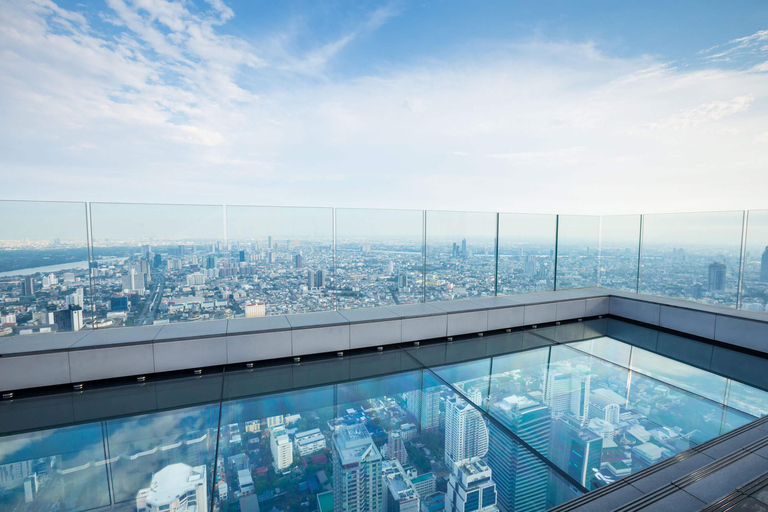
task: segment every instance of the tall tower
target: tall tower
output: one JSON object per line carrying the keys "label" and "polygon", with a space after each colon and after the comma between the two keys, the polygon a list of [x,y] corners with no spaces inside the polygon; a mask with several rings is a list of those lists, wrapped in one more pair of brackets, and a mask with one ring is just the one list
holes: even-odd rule
{"label": "tall tower", "polygon": [[546,403],[554,414],[569,413],[581,422],[587,421],[588,417],[591,376],[587,370],[568,366],[556,367],[549,369],[545,399]]}
{"label": "tall tower", "polygon": [[391,430],[388,435],[388,458],[396,460],[402,465],[407,464],[407,454],[402,437],[402,432],[399,430]]}
{"label": "tall tower", "polygon": [[448,483],[446,497],[446,505],[445,510],[449,512],[498,512],[496,486],[492,478],[492,470],[481,458],[472,458],[459,461],[451,465],[451,473]]}
{"label": "tall tower", "polygon": [[383,508],[384,497],[383,493],[382,460],[381,456],[365,426],[359,424],[339,426],[333,434],[332,450],[333,454],[333,478],[334,510],[350,512],[380,512]]}
{"label": "tall tower", "polygon": [[[446,400],[445,437],[445,461],[450,468],[453,463],[466,459],[484,456],[488,451],[488,428],[480,411],[471,404],[461,398],[455,396]],[[469,396],[473,402],[479,401],[479,397]]]}
{"label": "tall tower", "polygon": [[[497,487],[499,509],[504,512],[533,512],[546,509],[549,472],[545,464],[535,456],[532,452],[510,437],[504,429],[495,424],[490,424],[490,445],[488,455],[488,463],[492,470]],[[544,456],[548,456],[550,425],[550,412],[547,406],[528,397],[512,395],[491,406],[502,424]]]}
{"label": "tall tower", "polygon": [[406,404],[407,410],[416,418],[420,425],[422,430],[426,430],[440,426],[440,412],[439,408],[440,400],[440,387],[436,386],[425,390],[418,389],[410,391],[405,394]]}
{"label": "tall tower", "polygon": [[760,280],[762,282],[768,282],[768,245],[763,252],[761,261]]}
{"label": "tall tower", "polygon": [[551,431],[549,458],[559,467],[566,470],[569,475],[586,487],[591,488],[590,481],[595,474],[594,470],[600,470],[603,438],[590,430],[581,427],[565,418],[553,419]]}
{"label": "tall tower", "polygon": [[721,292],[725,291],[726,269],[726,265],[723,263],[713,262],[709,267],[708,292]]}

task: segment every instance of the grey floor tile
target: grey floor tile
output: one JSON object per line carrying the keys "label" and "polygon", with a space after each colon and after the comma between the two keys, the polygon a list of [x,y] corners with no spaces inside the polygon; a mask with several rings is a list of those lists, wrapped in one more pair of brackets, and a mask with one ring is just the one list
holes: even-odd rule
{"label": "grey floor tile", "polygon": [[703,501],[711,503],[732,492],[739,487],[752,480],[758,475],[768,471],[768,460],[754,454],[750,454],[737,460],[702,479],[689,485],[682,487],[685,491]]}
{"label": "grey floor tile", "polygon": [[653,472],[637,480],[632,479],[630,484],[645,493],[649,493],[668,484],[672,481],[689,474],[708,464],[712,463],[715,459],[703,454],[698,454],[673,464],[659,471]]}

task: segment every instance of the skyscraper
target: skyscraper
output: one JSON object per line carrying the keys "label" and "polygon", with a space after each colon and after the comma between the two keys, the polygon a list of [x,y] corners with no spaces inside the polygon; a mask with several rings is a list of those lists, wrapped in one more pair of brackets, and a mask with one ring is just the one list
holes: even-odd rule
{"label": "skyscraper", "polygon": [[591,488],[590,482],[596,471],[600,469],[603,437],[571,421],[567,418],[553,419],[551,431],[549,456],[551,460],[559,467],[566,470],[569,475],[586,487]]}
{"label": "skyscraper", "polygon": [[25,276],[24,280],[22,283],[22,295],[27,296],[31,296],[35,294],[35,283],[34,276],[28,275],[30,276]]}
{"label": "skyscraper", "polygon": [[553,366],[549,371],[545,399],[546,403],[555,414],[568,412],[581,422],[586,421],[588,417],[591,375],[586,369],[567,366]]}
{"label": "skyscraper", "polygon": [[418,389],[410,391],[405,394],[406,404],[406,408],[418,421],[422,430],[432,429],[438,427],[440,423],[440,412],[439,408],[440,400],[440,387],[433,387],[425,390]]}
{"label": "skyscraper", "polygon": [[[488,429],[484,419],[477,408],[460,397],[455,396],[446,400],[445,413],[445,462],[450,467],[455,462],[471,458],[484,456],[488,450]],[[479,391],[475,390],[469,398],[476,404],[479,400]]]}
{"label": "skyscraper", "polygon": [[396,460],[401,464],[407,464],[407,454],[402,437],[402,432],[399,430],[393,430],[388,433],[388,458]]}
{"label": "skyscraper", "polygon": [[382,469],[382,458],[367,429],[361,424],[338,426],[333,435],[332,447],[333,459],[333,478],[334,510],[350,512],[381,512],[384,503]]}
{"label": "skyscraper", "polygon": [[[490,443],[488,455],[488,463],[492,470],[497,487],[499,509],[504,512],[531,512],[545,509],[547,494],[549,473],[547,467],[528,449],[513,439],[499,426],[492,423],[490,427]],[[534,449],[546,457],[548,453],[550,426],[550,412],[547,406],[526,396],[512,395],[493,405],[492,409],[503,425],[530,445]]]}
{"label": "skyscraper", "polygon": [[479,457],[459,461],[451,465],[451,474],[449,478],[446,496],[446,502],[445,511],[450,512],[495,512],[499,510],[496,504],[496,486],[492,478],[492,469]]}
{"label": "skyscraper", "polygon": [[721,292],[725,291],[726,265],[722,263],[715,262],[709,265],[709,269],[708,292]]}
{"label": "skyscraper", "polygon": [[303,268],[303,258],[301,254],[294,254],[296,255],[293,255],[294,268],[299,269]]}
{"label": "skyscraper", "polygon": [[468,253],[467,252],[467,243],[466,239],[463,239],[461,245],[461,255],[464,257],[466,257]]}
{"label": "skyscraper", "polygon": [[760,280],[762,282],[768,282],[768,245],[763,252],[761,261]]}

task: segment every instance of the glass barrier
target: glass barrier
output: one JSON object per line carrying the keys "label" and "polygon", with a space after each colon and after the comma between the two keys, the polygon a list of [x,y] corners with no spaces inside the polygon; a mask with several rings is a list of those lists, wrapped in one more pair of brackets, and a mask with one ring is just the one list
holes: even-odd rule
{"label": "glass barrier", "polygon": [[335,219],[336,223],[336,295],[338,308],[355,308],[415,303],[423,301],[423,212],[414,210],[345,209],[336,209]]}
{"label": "glass barrier", "polygon": [[227,235],[241,273],[232,282],[231,294],[236,305],[234,312],[236,316],[250,317],[282,314],[333,310],[335,306],[333,227],[333,208],[272,207],[227,206]]}
{"label": "glass barrier", "polygon": [[502,295],[554,290],[554,258],[557,233],[557,215],[539,215],[499,213],[498,282],[498,294]]}
{"label": "glass barrier", "polygon": [[601,216],[599,286],[609,288],[633,292],[637,291],[637,284],[641,219],[640,215]]}
{"label": "glass barrier", "polygon": [[495,295],[496,249],[497,214],[491,213],[436,211],[426,211],[426,237],[425,296],[427,302],[489,296]]}
{"label": "glass barrier", "polygon": [[0,218],[5,220],[0,224],[0,340],[8,336],[73,331],[90,328],[92,324],[91,280],[89,274],[86,203],[18,201],[0,201]]}
{"label": "glass barrier", "polygon": [[748,211],[748,217],[744,263],[744,271],[742,287],[741,308],[746,310],[764,312],[768,311],[768,210]]}
{"label": "glass barrier", "polygon": [[598,286],[598,258],[600,242],[600,216],[558,215],[558,224],[556,276],[555,290]]}
{"label": "glass barrier", "polygon": [[224,238],[222,206],[146,204],[90,203],[95,306],[94,327],[99,328],[165,324],[169,323],[228,318],[232,315],[233,307],[226,293],[227,286],[235,279],[232,256]]}
{"label": "glass barrier", "polygon": [[643,224],[643,243],[640,274],[640,292],[651,294],[686,299],[736,308],[743,222],[743,211],[728,212],[665,214],[644,215]]}

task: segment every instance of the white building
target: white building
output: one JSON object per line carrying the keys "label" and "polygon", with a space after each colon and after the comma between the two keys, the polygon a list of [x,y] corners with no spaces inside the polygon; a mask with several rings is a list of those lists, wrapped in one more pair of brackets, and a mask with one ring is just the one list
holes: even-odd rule
{"label": "white building", "polygon": [[367,429],[361,424],[338,426],[333,435],[333,483],[334,503],[333,510],[337,511],[358,512],[381,512],[384,503],[382,469],[382,458]]}
{"label": "white building", "polygon": [[202,273],[198,272],[191,273],[187,277],[187,286],[193,286],[204,285],[206,277]]}
{"label": "white building", "polygon": [[293,445],[284,428],[282,425],[277,425],[270,431],[270,446],[273,459],[273,465],[276,472],[282,472],[289,468],[293,462]]}
{"label": "white building", "polygon": [[[461,398],[455,396],[446,400],[445,439],[445,462],[450,468],[455,461],[484,456],[488,450],[488,429],[482,414],[471,404]],[[475,391],[469,398],[474,402],[479,401],[479,391]]]}
{"label": "white building", "polygon": [[440,400],[440,387],[434,387],[426,390],[417,389],[405,393],[406,404],[406,408],[419,422],[422,429],[431,429],[439,426],[440,422],[440,412],[439,408]]}
{"label": "white building", "polygon": [[296,433],[295,438],[295,443],[298,451],[301,456],[306,456],[323,449],[326,447],[326,439],[319,429],[312,429],[312,430]]}
{"label": "white building", "polygon": [[276,416],[268,417],[266,421],[267,426],[268,430],[277,425],[284,425],[285,423],[284,416],[282,415],[278,415]]}
{"label": "white building", "polygon": [[254,303],[245,305],[245,314],[246,318],[262,317],[266,316],[266,306],[264,302],[258,302]]}
{"label": "white building", "polygon": [[237,472],[238,478],[238,485],[241,496],[245,496],[253,494],[255,491],[254,482],[253,484],[252,476],[249,470],[241,470]]}
{"label": "white building", "polygon": [[165,467],[153,475],[150,486],[139,491],[136,498],[136,504],[137,512],[197,512],[207,510],[207,488],[206,469],[205,465],[191,467],[182,463],[177,463]]}
{"label": "white building", "polygon": [[496,488],[492,478],[492,471],[481,458],[471,458],[453,464],[446,495],[446,504],[445,511],[450,512],[499,512],[496,503]]}

